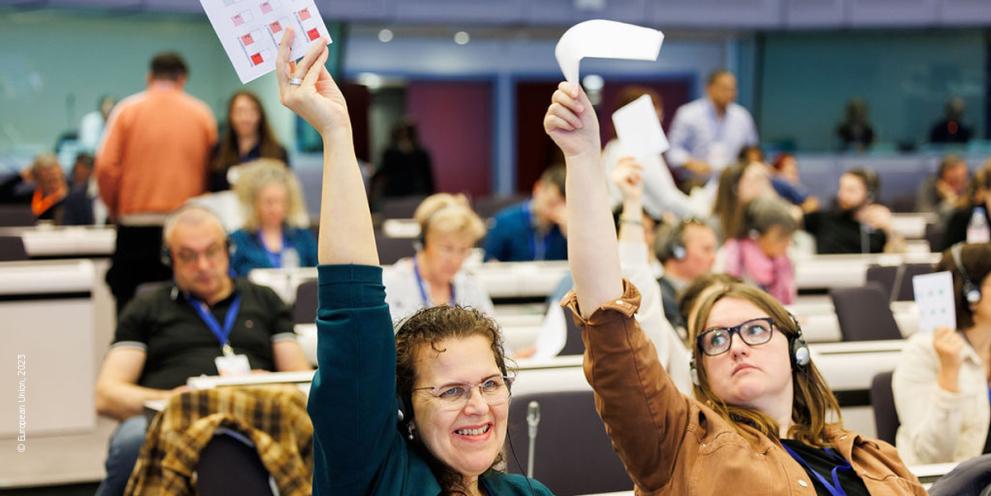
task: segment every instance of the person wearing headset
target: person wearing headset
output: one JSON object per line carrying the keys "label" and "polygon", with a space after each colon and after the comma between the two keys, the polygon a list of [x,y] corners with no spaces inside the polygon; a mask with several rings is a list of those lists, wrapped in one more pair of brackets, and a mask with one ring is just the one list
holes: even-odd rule
{"label": "person wearing headset", "polygon": [[774,196],[764,196],[752,200],[744,207],[745,211],[743,225],[740,233],[725,242],[723,249],[724,261],[724,271],[766,291],[781,303],[787,305],[793,304],[797,296],[794,267],[787,253],[794,233],[798,227],[798,222],[790,211],[791,206],[784,200]]}
{"label": "person wearing headset", "polygon": [[957,329],[940,328],[931,333],[918,333],[910,337],[903,350],[892,379],[892,390],[900,423],[896,440],[899,453],[908,464],[922,464],[960,462],[991,451],[989,394],[991,390],[988,367],[991,362],[991,284],[991,244],[960,244],[944,252],[936,270],[952,272]]}
{"label": "person wearing headset", "polygon": [[665,317],[675,328],[685,330],[686,322],[679,309],[679,297],[695,280],[711,271],[716,258],[718,243],[715,231],[706,223],[695,218],[686,218],[671,227],[663,227],[656,238],[654,247],[656,256],[663,266],[664,272],[658,280],[661,292]]}
{"label": "person wearing headset", "polygon": [[421,495],[432,494],[549,496],[550,491],[535,480],[498,470],[506,437],[512,376],[505,359],[500,331],[494,320],[474,309],[444,305],[423,309],[401,323],[395,335],[385,294],[369,206],[355,152],[345,97],[325,68],[329,52],[324,39],[316,40],[297,64],[290,60],[289,50],[296,33],[287,28],[275,62],[281,102],[304,119],[322,135],[324,155],[318,258],[319,302],[317,317],[319,366],[311,386],[308,407],[314,428],[314,495]]}
{"label": "person wearing headset", "polygon": [[733,493],[738,496],[775,494],[926,495],[924,488],[901,461],[894,447],[843,429],[838,403],[812,360],[797,323],[775,299],[750,285],[731,284],[710,293],[700,302],[694,329],[702,329],[690,338],[695,374],[693,399],[680,394],[659,362],[635,317],[641,297],[636,287],[622,279],[608,207],[608,193],[601,181],[598,122],[591,104],[579,86],[561,82],[544,119],[545,130],[564,153],[568,170],[569,262],[575,281],[575,291],[564,300],[583,327],[584,371],[594,391],[596,408],[638,494],[672,495]]}
{"label": "person wearing headset", "polygon": [[458,305],[476,308],[486,315],[495,316],[494,305],[484,288],[470,272],[463,270],[463,264],[476,244],[485,234],[485,224],[471,208],[465,196],[439,193],[428,197],[415,210],[414,217],[420,227],[421,234],[417,244],[417,253],[412,257],[400,260],[385,270],[383,277],[387,295],[387,302],[394,321],[398,321],[420,309],[440,305]]}
{"label": "person wearing headset", "polygon": [[815,238],[817,254],[894,252],[903,250],[904,240],[892,229],[890,209],[877,203],[880,185],[879,178],[874,171],[864,168],[855,168],[844,172],[839,179],[839,187],[836,198],[836,206],[833,210],[812,212],[804,215],[804,229]]}
{"label": "person wearing headset", "polygon": [[226,234],[219,217],[202,207],[186,205],[168,218],[163,229],[164,251],[162,261],[173,268],[174,283],[139,293],[125,308],[118,322],[112,345],[104,359],[96,385],[95,396],[98,413],[121,422],[110,439],[105,478],[97,495],[122,495],[149,425],[143,410],[145,401],[163,399],[183,390],[189,377],[251,373],[255,371],[296,371],[312,369],[296,339],[290,310],[270,288],[229,276],[229,258]]}

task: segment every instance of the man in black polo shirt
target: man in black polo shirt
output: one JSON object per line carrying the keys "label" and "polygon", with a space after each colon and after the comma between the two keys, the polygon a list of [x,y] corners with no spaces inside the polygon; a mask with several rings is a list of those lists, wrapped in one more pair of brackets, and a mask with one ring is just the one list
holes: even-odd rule
{"label": "man in black polo shirt", "polygon": [[107,476],[96,494],[101,495],[122,494],[145,437],[148,419],[142,414],[145,401],[167,398],[184,389],[188,377],[226,373],[250,373],[254,371],[287,371],[312,369],[295,338],[289,309],[270,288],[230,278],[226,233],[219,219],[205,208],[185,206],[167,220],[163,236],[174,271],[174,284],[142,294],[130,302],[120,317],[111,349],[106,355],[96,386],[96,405],[99,413],[121,421],[111,440],[106,464]]}

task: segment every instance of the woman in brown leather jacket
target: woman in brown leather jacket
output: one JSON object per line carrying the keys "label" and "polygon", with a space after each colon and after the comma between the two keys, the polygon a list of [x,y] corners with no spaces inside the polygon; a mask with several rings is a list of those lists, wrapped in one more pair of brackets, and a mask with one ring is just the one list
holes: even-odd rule
{"label": "woman in brown leather jacket", "polygon": [[633,316],[640,302],[638,289],[621,279],[616,240],[601,169],[598,122],[590,102],[580,88],[563,82],[555,93],[544,120],[545,130],[563,151],[568,169],[566,195],[581,200],[568,202],[569,232],[569,259],[576,290],[564,300],[582,324],[585,344],[584,371],[596,394],[596,407],[639,494],[704,495],[926,495],[917,478],[906,468],[891,445],[843,429],[837,403],[811,359],[797,323],[777,301],[751,286],[731,284],[705,295],[693,323],[692,354],[697,377],[692,399],[679,394]]}

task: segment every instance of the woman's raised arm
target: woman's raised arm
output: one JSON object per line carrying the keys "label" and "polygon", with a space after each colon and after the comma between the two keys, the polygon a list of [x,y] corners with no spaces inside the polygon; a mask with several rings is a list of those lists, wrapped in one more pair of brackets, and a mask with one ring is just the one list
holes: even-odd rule
{"label": "woman's raised arm", "polygon": [[324,157],[320,218],[318,258],[320,264],[350,264],[379,265],[371,218],[364,185],[355,154],[351,127],[345,100],[341,91],[325,67],[329,51],[323,39],[313,44],[298,64],[291,61],[289,48],[296,34],[288,28],[279,47],[276,70],[281,102],[302,117],[319,132],[323,140]]}

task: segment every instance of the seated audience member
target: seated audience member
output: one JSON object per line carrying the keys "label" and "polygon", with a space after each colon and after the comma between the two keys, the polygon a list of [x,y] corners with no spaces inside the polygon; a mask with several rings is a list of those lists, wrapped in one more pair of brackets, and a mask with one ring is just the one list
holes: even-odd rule
{"label": "seated audience member", "polygon": [[779,196],[788,201],[801,207],[803,212],[811,212],[819,209],[819,200],[814,196],[810,195],[809,190],[801,183],[796,156],[789,153],[781,153],[771,165],[771,182]]}
{"label": "seated audience member", "polygon": [[30,206],[33,214],[38,220],[57,221],[61,214],[62,204],[69,192],[64,172],[55,154],[44,153],[37,156],[29,167],[14,175],[0,183],[0,198],[6,203],[21,203]]}
{"label": "seated audience member", "polygon": [[774,194],[773,189],[770,183],[767,169],[761,162],[750,162],[737,164],[727,168],[720,174],[719,183],[713,208],[713,214],[717,223],[717,236],[721,239],[728,239],[736,236],[740,229],[746,204],[757,197]]}
{"label": "seated audience member", "polygon": [[869,109],[866,101],[860,98],[853,98],[846,104],[844,117],[837,127],[836,132],[840,142],[840,149],[844,151],[864,151],[870,148],[875,139],[875,134],[869,119]]}
{"label": "seated audience member", "polygon": [[79,153],[76,158],[70,175],[71,179],[69,192],[63,203],[61,217],[57,223],[64,225],[91,225],[95,223],[95,213],[94,202],[96,201],[95,180],[91,180],[94,161],[92,154]]}
{"label": "seated audience member", "polygon": [[477,310],[445,305],[423,309],[406,320],[394,334],[379,262],[370,212],[353,146],[350,123],[343,95],[324,66],[329,53],[324,40],[313,43],[298,64],[290,62],[289,51],[295,33],[288,28],[279,49],[276,72],[282,102],[300,115],[323,136],[325,147],[321,232],[336,234],[321,237],[319,248],[318,369],[311,386],[308,408],[314,428],[313,495],[436,495],[441,494],[546,496],[552,493],[535,480],[501,471],[508,423],[510,392],[513,376],[507,365],[498,324]]}
{"label": "seated audience member", "polygon": [[443,305],[472,307],[489,316],[495,316],[494,306],[483,286],[470,272],[463,270],[463,264],[477,243],[485,234],[485,224],[472,210],[464,196],[439,193],[426,198],[416,209],[414,216],[420,227],[421,235],[417,252],[413,257],[400,260],[384,271],[383,278],[386,289],[387,301],[394,321],[398,321],[420,309]]}
{"label": "seated audience member", "polygon": [[947,155],[941,160],[935,177],[931,177],[921,184],[917,193],[915,211],[920,212],[931,212],[939,214],[940,218],[948,217],[966,196],[969,184],[969,171],[966,161],[957,155]]}
{"label": "seated audience member", "polygon": [[[661,292],[656,280],[656,275],[651,267],[651,241],[653,230],[643,220],[649,218],[642,208],[641,200],[643,195],[642,166],[636,161],[623,159],[610,175],[612,183],[620,190],[622,197],[622,207],[616,222],[619,240],[618,253],[623,274],[640,287],[644,288],[638,318],[649,340],[653,343],[659,361],[669,370],[677,387],[685,393],[690,391],[687,356],[688,352],[676,331],[665,317]],[[572,289],[573,282],[569,274],[564,280],[551,299],[549,309],[534,346],[517,353],[518,358],[548,359],[558,355],[565,346],[568,339],[576,339],[578,336],[568,336],[565,318],[570,318],[560,304],[562,296]]]}
{"label": "seated audience member", "polygon": [[564,260],[567,256],[566,228],[564,211],[566,202],[564,189],[565,171],[564,166],[553,166],[544,172],[534,185],[531,200],[508,207],[495,215],[485,240],[485,260],[513,261]]}
{"label": "seated audience member", "polygon": [[308,227],[308,221],[298,180],[287,167],[277,161],[263,159],[247,166],[234,187],[244,213],[244,226],[230,235],[232,268],[237,275],[247,276],[250,271],[257,268],[279,268],[312,267],[317,265],[317,245],[315,237]]}
{"label": "seated audience member", "polygon": [[959,97],[955,97],[946,103],[944,118],[938,122],[934,124],[930,131],[930,143],[937,144],[964,144],[970,141],[974,131],[962,121],[965,110],[965,103],[963,99]]}
{"label": "seated audience member", "polygon": [[[256,370],[287,371],[312,369],[296,340],[289,309],[270,288],[256,285],[244,279],[232,280],[228,274],[227,240],[222,224],[214,214],[200,207],[184,207],[168,218],[164,228],[164,240],[174,272],[174,285],[162,286],[139,295],[126,307],[119,320],[111,348],[105,357],[96,385],[96,404],[98,412],[121,422],[111,437],[106,466],[107,475],[96,494],[103,495],[122,494],[143,442],[148,420],[143,411],[145,401],[164,399],[183,389],[188,378],[203,375],[250,373]],[[224,356],[230,362],[240,362],[241,367],[222,368]]]}
{"label": "seated audience member", "polygon": [[676,328],[685,330],[686,324],[678,308],[678,300],[684,289],[693,283],[696,279],[709,273],[715,261],[718,244],[715,233],[711,227],[702,221],[689,217],[670,227],[662,227],[659,231],[654,247],[657,258],[663,266],[663,274],[658,280],[662,296],[665,317]]}
{"label": "seated audience member", "polygon": [[[638,158],[643,165],[642,174],[644,185],[643,203],[645,211],[653,218],[660,218],[665,214],[671,214],[679,218],[702,215],[708,212],[696,211],[689,197],[678,188],[663,155],[659,153],[655,156]],[[663,120],[663,102],[659,94],[650,88],[639,86],[628,86],[620,90],[614,110],[618,110],[645,95],[651,96],[659,122]],[[628,158],[621,142],[616,138],[608,142],[603,149],[603,162],[606,174],[610,175],[622,159]],[[619,205],[623,198],[618,188],[610,181],[610,194],[614,205]]]}
{"label": "seated audience member", "polygon": [[230,190],[231,186],[228,180],[228,173],[231,167],[261,159],[269,159],[280,162],[284,167],[288,167],[288,153],[275,137],[267,120],[265,111],[259,98],[253,93],[244,90],[236,92],[231,98],[228,107],[226,129],[211,151],[207,182],[208,191],[214,192]]}
{"label": "seated audience member", "polygon": [[903,244],[903,240],[892,230],[890,209],[877,203],[879,183],[876,173],[868,169],[850,169],[840,176],[836,202],[836,206],[833,210],[808,213],[804,216],[804,229],[815,238],[817,254],[853,253],[875,253],[897,251]]}
{"label": "seated audience member", "polygon": [[892,387],[900,424],[896,440],[899,453],[908,464],[924,464],[960,462],[991,451],[989,392],[988,366],[991,360],[991,244],[956,244],[944,253],[936,270],[952,272],[957,329],[941,328],[932,333],[917,333],[910,337],[902,353],[892,379]]}
{"label": "seated audience member", "polygon": [[976,173],[970,189],[969,199],[963,202],[956,209],[952,210],[946,223],[941,245],[932,247],[933,250],[944,250],[955,244],[962,242],[986,242],[982,239],[968,239],[968,228],[974,218],[975,212],[983,216],[987,226],[991,226],[991,188],[991,159],[988,159]]}
{"label": "seated audience member", "polygon": [[728,240],[724,245],[725,272],[766,291],[784,305],[793,304],[797,295],[797,289],[793,264],[787,254],[793,234],[798,229],[798,222],[790,212],[788,204],[776,197],[759,197],[747,203],[742,231],[737,237]]}
{"label": "seated audience member", "polygon": [[412,120],[404,118],[395,123],[391,131],[389,144],[383,154],[381,163],[374,172],[369,181],[369,189],[373,207],[379,208],[387,198],[421,197],[431,195],[436,191],[431,155],[419,142],[417,125]]}
{"label": "seated audience member", "polygon": [[839,405],[810,355],[798,325],[781,304],[761,290],[737,283],[712,292],[700,303],[693,328],[701,331],[691,337],[694,399],[681,395],[653,351],[635,317],[641,296],[635,284],[623,279],[608,217],[607,192],[599,178],[599,129],[593,107],[579,86],[562,83],[554,94],[543,124],[547,132],[564,153],[567,166],[568,212],[572,245],[569,260],[576,288],[564,301],[583,326],[584,370],[595,394],[595,406],[638,494],[779,494],[927,494],[918,480],[899,459],[896,449],[884,442],[866,438],[843,427]]}

